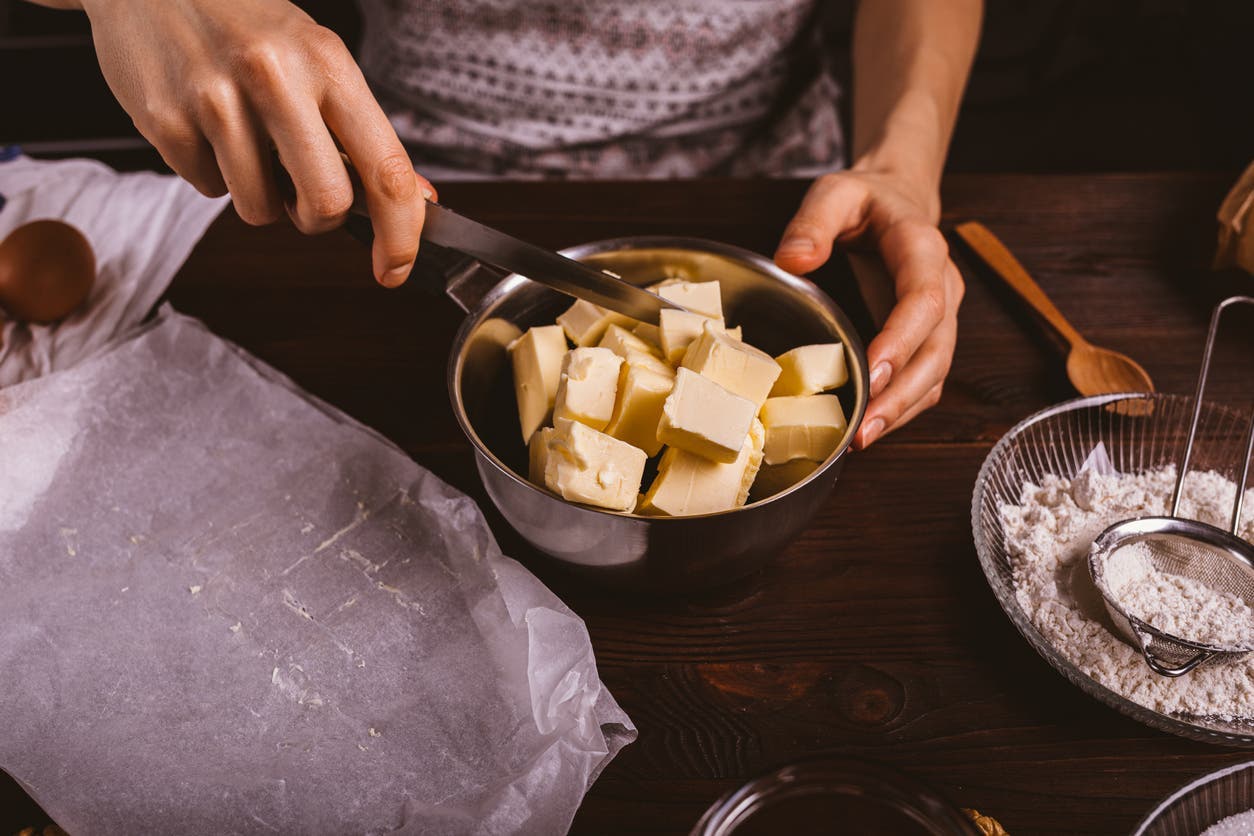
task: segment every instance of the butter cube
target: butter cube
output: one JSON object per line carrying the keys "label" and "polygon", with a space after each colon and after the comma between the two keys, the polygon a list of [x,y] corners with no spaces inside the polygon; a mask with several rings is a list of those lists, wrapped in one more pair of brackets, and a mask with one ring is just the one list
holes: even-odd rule
{"label": "butter cube", "polygon": [[650,456],[656,455],[663,446],[656,436],[666,399],[674,388],[675,380],[674,373],[667,368],[667,373],[663,374],[643,364],[633,363],[629,360],[623,365],[619,380],[617,399],[612,416],[605,430],[608,434],[643,450]]}
{"label": "butter cube", "polygon": [[757,409],[754,403],[730,392],[713,381],[689,369],[677,369],[674,389],[665,401],[656,436],[661,442],[715,461],[727,463],[734,462],[744,445]]}
{"label": "butter cube", "polygon": [[681,280],[672,282],[663,282],[653,288],[655,294],[692,312],[722,321],[723,315],[720,287],[718,281],[694,282]]}
{"label": "butter cube", "polygon": [[624,360],[625,364],[641,366],[671,379],[675,378],[675,369],[664,360],[652,354],[647,354],[629,349]]}
{"label": "butter cube", "polygon": [[658,326],[643,322],[639,322],[631,329],[634,335],[656,347],[660,351],[661,341],[660,330]]}
{"label": "butter cube", "polygon": [[544,483],[550,490],[567,500],[619,511],[631,511],[637,502],[647,456],[644,451],[574,421],[560,420],[549,438]]}
{"label": "butter cube", "polygon": [[759,414],[767,432],[763,456],[767,465],[777,465],[797,459],[805,459],[818,462],[825,460],[838,447],[846,432],[847,423],[838,398],[834,395],[811,395],[803,396],[768,398]]}
{"label": "butter cube", "polygon": [[660,348],[646,341],[620,325],[610,324],[606,330],[598,345],[609,349],[626,361],[629,352],[636,352],[660,356]]}
{"label": "butter cube", "polygon": [[675,309],[663,309],[660,314],[660,323],[659,328],[662,352],[665,359],[673,365],[679,365],[689,345],[701,334],[706,323],[710,323],[719,329],[723,328],[722,319],[713,319],[697,314]]}
{"label": "butter cube", "polygon": [[736,460],[730,463],[718,463],[674,447],[668,448],[661,458],[657,476],[637,507],[637,513],[674,516],[720,512],[739,507],[745,503],[761,462],[765,431],[762,424],[756,418]]}
{"label": "butter cube", "polygon": [[507,349],[512,364],[514,385],[524,443],[528,441],[536,430],[550,418],[553,409],[567,345],[563,329],[556,325],[529,328],[523,335],[508,344]]}
{"label": "butter cube", "polygon": [[545,488],[545,472],[548,458],[549,442],[555,430],[553,427],[545,427],[535,432],[528,443],[529,463],[528,477],[531,482]]}
{"label": "butter cube", "polygon": [[735,326],[737,327],[725,329],[727,334],[737,340],[743,341],[743,331],[742,326]]}
{"label": "butter cube", "polygon": [[611,417],[615,403],[619,373],[623,360],[607,348],[592,347],[572,349],[564,358],[554,405],[554,420],[566,419],[580,422],[596,430],[604,429]]}
{"label": "butter cube", "polygon": [[779,355],[776,359],[782,371],[770,393],[771,396],[799,396],[815,394],[842,386],[848,381],[845,351],[840,343],[804,345]]}
{"label": "butter cube", "polygon": [[755,501],[767,498],[790,488],[803,480],[816,470],[820,463],[803,459],[797,459],[782,464],[761,466],[752,485],[751,493]]}
{"label": "butter cube", "polygon": [[602,337],[610,324],[616,324],[630,327],[636,321],[624,315],[610,311],[580,298],[566,311],[557,317],[556,321],[563,329],[572,342],[581,347],[594,346]]}
{"label": "butter cube", "polygon": [[731,392],[753,402],[757,408],[765,402],[780,372],[780,365],[766,353],[731,337],[721,329],[706,322],[701,335],[689,345],[681,365],[712,380]]}

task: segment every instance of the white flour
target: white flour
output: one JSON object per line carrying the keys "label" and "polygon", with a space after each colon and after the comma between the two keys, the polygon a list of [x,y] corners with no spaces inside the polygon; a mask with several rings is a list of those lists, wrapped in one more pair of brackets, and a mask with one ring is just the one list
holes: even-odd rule
{"label": "white flour", "polygon": [[1254,836],[1254,810],[1249,810],[1223,819],[1207,828],[1200,836]]}
{"label": "white flour", "polygon": [[[1017,600],[1044,638],[1085,674],[1128,699],[1155,710],[1181,716],[1254,721],[1254,661],[1202,667],[1175,679],[1153,674],[1137,651],[1112,634],[1104,605],[1089,576],[1086,560],[1094,538],[1110,525],[1123,519],[1151,515],[1166,515],[1175,479],[1174,466],[1140,474],[1106,475],[1087,469],[1072,480],[1048,474],[1039,485],[1024,485],[1019,504],[1001,507]],[[1235,493],[1235,484],[1218,474],[1192,472],[1186,480],[1180,515],[1227,528]],[[1247,516],[1239,533],[1245,540],[1254,540],[1254,521]],[[1247,492],[1247,502],[1254,506],[1254,491]]]}
{"label": "white flour", "polygon": [[1127,613],[1170,635],[1195,642],[1228,648],[1254,647],[1254,612],[1239,595],[1214,590],[1194,579],[1154,569],[1150,549],[1143,543],[1135,543],[1111,553],[1106,564],[1106,583],[1111,593]]}

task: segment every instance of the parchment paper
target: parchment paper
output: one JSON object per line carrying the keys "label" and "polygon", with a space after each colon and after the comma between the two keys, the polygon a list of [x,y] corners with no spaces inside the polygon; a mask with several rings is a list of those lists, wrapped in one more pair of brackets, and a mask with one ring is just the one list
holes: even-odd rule
{"label": "parchment paper", "polygon": [[584,624],[520,565],[501,555],[476,506],[377,435],[296,389],[286,378],[168,308],[145,331],[72,368],[0,390],[0,718],[0,762],[69,833],[383,833],[563,833],[592,779],[636,732],[599,679]]}

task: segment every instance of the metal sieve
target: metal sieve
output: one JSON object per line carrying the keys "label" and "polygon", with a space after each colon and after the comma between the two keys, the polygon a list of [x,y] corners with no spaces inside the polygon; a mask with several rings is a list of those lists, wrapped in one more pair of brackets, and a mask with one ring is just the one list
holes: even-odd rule
{"label": "metal sieve", "polygon": [[1178,516],[1185,482],[1192,457],[1214,345],[1223,311],[1234,304],[1254,304],[1254,297],[1235,296],[1222,301],[1213,312],[1194,396],[1190,427],[1176,479],[1169,516],[1140,518],[1119,522],[1107,528],[1094,542],[1089,557],[1089,570],[1115,626],[1138,648],[1149,667],[1161,676],[1181,676],[1208,660],[1230,661],[1254,650],[1254,644],[1225,646],[1202,643],[1167,633],[1128,612],[1117,591],[1109,583],[1108,570],[1121,551],[1140,543],[1154,570],[1191,579],[1214,591],[1234,595],[1254,608],[1254,546],[1237,536],[1251,453],[1254,449],[1254,413],[1249,421],[1229,530]]}

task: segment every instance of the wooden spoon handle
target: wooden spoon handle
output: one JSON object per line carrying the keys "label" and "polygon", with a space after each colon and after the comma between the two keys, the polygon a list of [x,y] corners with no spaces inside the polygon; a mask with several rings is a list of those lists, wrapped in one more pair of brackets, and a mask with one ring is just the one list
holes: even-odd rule
{"label": "wooden spoon handle", "polygon": [[1067,320],[1004,244],[980,222],[964,222],[955,227],[955,231],[986,264],[995,273],[1012,288],[1074,347],[1084,344],[1085,340]]}

